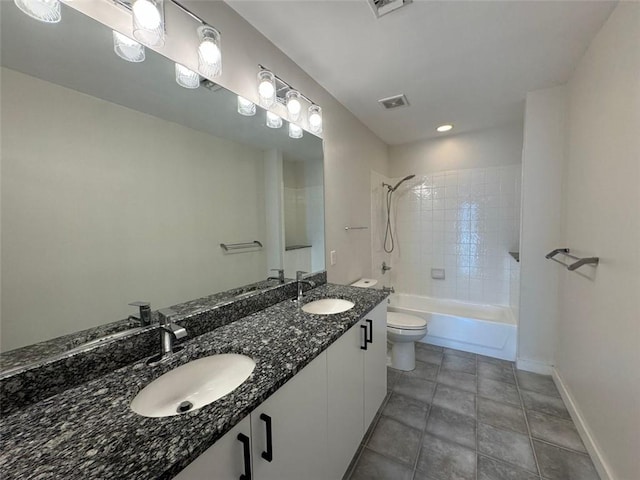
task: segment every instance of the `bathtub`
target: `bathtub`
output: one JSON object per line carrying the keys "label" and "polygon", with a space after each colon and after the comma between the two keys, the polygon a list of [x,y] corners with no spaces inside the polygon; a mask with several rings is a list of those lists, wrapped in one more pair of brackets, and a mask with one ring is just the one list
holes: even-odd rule
{"label": "bathtub", "polygon": [[428,323],[428,334],[420,342],[442,346],[512,361],[516,359],[517,331],[517,324],[510,308],[505,306],[501,306],[477,304],[400,293],[391,295],[388,301],[388,311],[398,312],[415,315],[426,319]]}

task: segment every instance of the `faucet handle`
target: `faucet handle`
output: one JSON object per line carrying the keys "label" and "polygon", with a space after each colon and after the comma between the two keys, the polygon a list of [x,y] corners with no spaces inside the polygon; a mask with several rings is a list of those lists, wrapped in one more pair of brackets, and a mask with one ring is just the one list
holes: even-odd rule
{"label": "faucet handle", "polygon": [[158,310],[158,312],[160,319],[160,324],[163,325],[167,325],[171,322],[171,318],[179,314],[171,308],[165,308],[163,309]]}
{"label": "faucet handle", "polygon": [[135,301],[128,304],[129,306],[142,307],[140,308],[150,307],[150,303],[149,302],[141,301]]}
{"label": "faucet handle", "polygon": [[139,316],[131,315],[128,318],[128,320],[135,320],[139,322],[141,326],[148,326],[151,322],[151,308],[149,302],[141,301],[136,301],[128,304],[129,306],[139,307]]}
{"label": "faucet handle", "polygon": [[284,283],[285,281],[285,273],[284,269],[270,269],[270,271],[274,271],[278,272],[278,279],[280,283]]}

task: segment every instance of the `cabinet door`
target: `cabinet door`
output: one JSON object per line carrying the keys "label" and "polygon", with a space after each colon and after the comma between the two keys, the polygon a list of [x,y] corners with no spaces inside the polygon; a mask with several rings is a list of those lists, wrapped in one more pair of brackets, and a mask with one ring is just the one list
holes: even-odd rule
{"label": "cabinet door", "polygon": [[245,473],[244,459],[245,461],[243,443],[238,439],[238,435],[243,434],[249,442],[250,436],[250,418],[248,416],[228,432],[213,445],[178,474],[174,479],[177,480],[237,480]]}
{"label": "cabinet door", "polygon": [[364,399],[364,379],[363,375],[364,361],[362,346],[365,338],[361,324],[357,323],[327,350],[328,384],[328,421],[329,449],[328,475],[331,480],[340,480],[346,471],[364,435],[364,417],[363,413]]}
{"label": "cabinet door", "polygon": [[[327,356],[325,351],[315,359],[255,410],[251,414],[252,445],[254,474],[255,480],[327,480],[328,439],[327,434]],[[268,422],[271,427],[271,452],[268,447]],[[271,461],[264,458],[271,453]]]}
{"label": "cabinet door", "polygon": [[370,324],[371,336],[372,343],[369,343],[366,351],[364,351],[364,423],[365,431],[369,427],[384,399],[387,391],[386,380],[387,343],[386,332],[387,315],[386,302],[379,305],[362,320],[361,324]]}

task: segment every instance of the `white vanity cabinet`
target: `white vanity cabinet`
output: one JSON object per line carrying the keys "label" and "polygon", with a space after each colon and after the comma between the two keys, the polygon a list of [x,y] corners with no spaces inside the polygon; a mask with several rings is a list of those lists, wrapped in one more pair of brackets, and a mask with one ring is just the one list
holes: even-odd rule
{"label": "white vanity cabinet", "polygon": [[323,352],[257,408],[176,476],[175,480],[285,480],[292,479],[327,480],[328,439],[327,434],[327,353]]}
{"label": "white vanity cabinet", "polygon": [[365,431],[369,427],[382,403],[387,393],[387,377],[386,373],[387,357],[387,307],[384,301],[365,317],[364,322],[370,323],[369,330],[369,342],[364,353],[364,419]]}
{"label": "white vanity cabinet", "polygon": [[328,437],[327,408],[327,352],[323,352],[300,372],[251,413],[252,451],[255,480],[293,480],[297,479],[314,480],[327,480]]}
{"label": "white vanity cabinet", "polygon": [[[174,479],[179,480],[239,480],[242,475],[248,475],[247,467],[251,468],[250,457],[251,426],[249,416],[245,418],[235,426],[207,450],[180,472]],[[248,443],[248,448],[244,446]],[[245,465],[246,460],[249,464]]]}
{"label": "white vanity cabinet", "polygon": [[386,304],[383,302],[348,331],[327,350],[328,376],[329,464],[331,479],[341,479],[348,467],[364,435],[386,395]]}

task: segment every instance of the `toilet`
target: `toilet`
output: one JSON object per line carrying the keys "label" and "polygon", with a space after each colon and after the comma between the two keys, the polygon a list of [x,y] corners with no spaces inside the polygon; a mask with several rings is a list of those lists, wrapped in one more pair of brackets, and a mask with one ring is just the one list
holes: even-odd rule
{"label": "toilet", "polygon": [[[395,369],[405,371],[410,371],[415,369],[415,342],[421,340],[427,333],[427,321],[421,317],[397,312],[387,311],[387,341],[390,348],[390,366]],[[373,279],[361,279],[351,285],[363,288],[372,288],[377,284],[377,280]]]}

